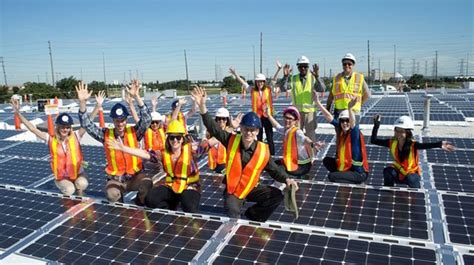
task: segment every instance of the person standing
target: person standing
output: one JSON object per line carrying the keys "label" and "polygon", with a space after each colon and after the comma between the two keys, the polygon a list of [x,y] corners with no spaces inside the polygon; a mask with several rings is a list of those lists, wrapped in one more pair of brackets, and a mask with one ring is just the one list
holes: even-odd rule
{"label": "person standing", "polygon": [[111,139],[115,139],[132,148],[139,147],[139,143],[144,136],[146,131],[150,124],[151,120],[149,110],[142,100],[139,94],[139,90],[140,84],[138,80],[133,80],[131,86],[128,87],[128,93],[137,100],[140,116],[139,121],[133,126],[127,126],[127,118],[129,114],[127,109],[123,104],[119,103],[115,104],[111,109],[110,116],[113,120],[114,127],[106,128],[100,128],[92,122],[86,110],[86,102],[92,92],[88,92],[87,87],[81,87],[76,89],[80,103],[79,118],[82,127],[95,139],[104,145],[107,164],[105,170],[107,174],[106,195],[107,199],[112,202],[123,201],[123,196],[125,192],[132,191],[138,191],[135,201],[136,205],[143,205],[146,195],[152,186],[152,180],[143,172],[142,159],[108,147],[106,142]]}
{"label": "person standing", "polygon": [[330,111],[332,104],[334,100],[334,117],[337,119],[341,111],[348,109],[348,105],[351,100],[351,96],[356,96],[357,101],[353,109],[354,113],[356,116],[356,122],[360,122],[360,116],[361,106],[370,98],[370,92],[364,78],[363,74],[353,71],[353,69],[356,63],[356,59],[353,54],[348,53],[341,59],[343,70],[344,71],[336,75],[333,79],[330,93],[327,100],[326,110]]}
{"label": "person standing", "polygon": [[[232,75],[240,82],[244,88],[250,92],[251,98],[252,111],[256,113],[260,119],[261,123],[264,128],[267,142],[269,146],[271,156],[275,154],[275,150],[273,138],[273,127],[264,109],[268,108],[269,112],[273,114],[273,103],[272,88],[267,84],[265,75],[261,74],[262,73],[257,74],[254,81],[256,85],[251,86],[244,80],[239,76],[234,68],[230,68],[229,70]],[[260,130],[257,136],[258,141],[263,141],[263,130]]]}
{"label": "person standing", "polygon": [[317,127],[316,113],[317,109],[312,96],[312,92],[315,91],[322,92],[326,90],[326,87],[323,81],[319,76],[319,66],[316,64],[313,65],[313,71],[309,71],[310,61],[306,56],[302,56],[297,59],[297,66],[299,73],[291,76],[292,69],[287,63],[283,68],[284,77],[281,81],[282,85],[280,86],[283,92],[289,90],[292,96],[292,103],[298,110],[301,116],[300,123],[300,128],[304,129],[306,135],[310,138],[312,142],[316,142],[316,135],[315,131]]}

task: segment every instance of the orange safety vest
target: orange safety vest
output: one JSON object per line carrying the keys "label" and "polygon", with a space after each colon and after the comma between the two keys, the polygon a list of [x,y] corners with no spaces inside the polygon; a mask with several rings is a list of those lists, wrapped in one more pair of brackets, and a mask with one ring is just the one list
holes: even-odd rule
{"label": "orange safety vest", "polygon": [[360,143],[362,154],[362,161],[354,161],[352,158],[352,149],[350,132],[349,131],[345,137],[341,131],[337,141],[337,146],[336,163],[338,172],[349,171],[352,165],[357,166],[363,166],[365,172],[369,172],[369,169],[367,157],[365,142],[362,132],[360,132]]}
{"label": "orange safety vest", "polygon": [[78,142],[77,136],[73,133],[74,135],[69,135],[67,142],[66,149],[64,149],[62,144],[56,136],[51,137],[48,144],[50,149],[51,159],[50,165],[56,180],[62,180],[63,178],[67,178],[71,180],[75,180],[77,178],[82,165],[83,157],[79,141]]}
{"label": "orange safety vest", "polygon": [[342,72],[340,73],[333,78],[332,91],[334,99],[335,109],[342,110],[348,108],[348,104],[351,100],[349,95],[355,95],[357,98],[357,102],[353,108],[353,110],[358,112],[361,110],[361,106],[363,90],[364,76],[359,73],[353,72],[353,73],[347,85]]}
{"label": "orange safety vest", "polygon": [[165,138],[166,140],[164,129],[160,128],[155,131],[154,131],[150,128],[148,128],[145,133],[144,141],[145,145],[145,150],[147,150],[160,151],[164,149],[165,145]]}
{"label": "orange safety vest", "polygon": [[262,142],[257,142],[257,146],[253,155],[244,168],[242,168],[241,153],[240,148],[241,134],[232,134],[227,147],[227,158],[226,177],[227,193],[232,194],[240,199],[244,199],[253,189],[259,181],[260,175],[270,159],[270,154],[268,145]]}
{"label": "orange safety vest", "polygon": [[[107,165],[105,170],[108,175],[115,176],[122,176],[125,174],[133,175],[138,172],[142,170],[142,162],[141,158],[126,153],[121,151],[116,150],[107,146],[107,142],[111,139],[115,139],[114,130],[113,128],[107,128],[104,135],[105,137],[104,146],[106,155]],[[135,129],[131,126],[127,126],[124,133],[123,144],[131,148],[139,148],[139,144],[136,135]]]}
{"label": "orange safety vest", "polygon": [[263,90],[261,96],[258,89],[252,89],[251,95],[252,107],[252,111],[256,113],[259,117],[263,117],[261,116],[267,117],[267,115],[264,111],[264,106],[268,107],[271,114],[273,115],[273,107],[272,96],[271,87],[267,86],[265,86]]}
{"label": "orange safety vest", "polygon": [[297,148],[296,133],[298,129],[298,127],[293,127],[287,131],[286,136],[283,143],[283,162],[285,166],[286,170],[290,172],[295,171],[298,169],[298,153]]}
{"label": "orange safety vest", "polygon": [[209,147],[208,158],[208,165],[211,170],[214,170],[217,166],[219,164],[225,164],[226,160],[226,149],[224,145],[219,142],[216,146],[211,146]]}
{"label": "orange safety vest", "polygon": [[411,143],[408,159],[406,159],[402,162],[400,161],[399,156],[398,141],[396,138],[392,138],[389,143],[390,147],[390,151],[392,156],[394,160],[392,164],[399,173],[399,179],[403,181],[407,175],[415,173],[421,175],[421,169],[419,166],[419,159],[418,152],[415,148],[415,140]]}
{"label": "orange safety vest", "polygon": [[[192,151],[190,143],[182,145],[181,154],[175,164],[171,158],[171,153],[164,149],[162,157],[163,167],[166,174],[167,174],[165,179],[166,185],[172,188],[175,193],[180,194],[187,188],[189,184],[198,183],[199,181],[199,172],[198,168],[194,163]],[[189,175],[193,173],[193,168],[195,172],[193,175]]]}
{"label": "orange safety vest", "polygon": [[[181,111],[178,114],[177,120],[182,123],[185,129],[186,134],[188,133],[186,123],[186,119]],[[172,114],[171,113],[167,115],[167,123],[169,124],[171,122],[172,118]]]}

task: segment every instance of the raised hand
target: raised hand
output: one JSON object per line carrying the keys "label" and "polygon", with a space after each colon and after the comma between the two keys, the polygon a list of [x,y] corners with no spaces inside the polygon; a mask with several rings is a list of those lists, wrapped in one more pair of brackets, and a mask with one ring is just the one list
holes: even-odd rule
{"label": "raised hand", "polygon": [[240,121],[241,123],[242,118],[244,115],[244,113],[239,113],[236,117],[235,119],[231,119],[231,124],[233,128],[238,128],[240,125]]}
{"label": "raised hand", "polygon": [[451,142],[447,141],[442,141],[442,147],[441,147],[443,150],[451,152],[456,150],[456,148]]}
{"label": "raised hand", "polygon": [[128,94],[130,93],[125,93],[125,99],[124,99],[127,103],[128,105],[132,105],[133,103],[133,99],[132,95]]}
{"label": "raised hand", "polygon": [[139,90],[141,86],[140,80],[134,79],[130,85],[127,85],[128,93],[133,97],[139,96]]}
{"label": "raised hand", "polygon": [[348,103],[348,109],[352,109],[356,104],[358,102],[357,97],[357,96],[351,94],[350,96],[349,94],[349,98],[352,100]]}
{"label": "raised hand", "polygon": [[204,106],[207,98],[207,94],[206,89],[198,86],[194,86],[194,88],[191,94],[192,97],[194,102],[199,106]]}
{"label": "raised hand", "polygon": [[319,65],[317,64],[313,64],[313,68],[311,72],[313,76],[317,77],[315,78],[319,77]]}
{"label": "raised hand", "polygon": [[96,101],[98,106],[102,106],[104,101],[105,101],[106,96],[104,91],[99,91],[97,95],[96,96]]}
{"label": "raised hand", "polygon": [[14,112],[15,113],[19,113],[20,107],[19,100],[12,97],[11,100],[11,105]]}
{"label": "raised hand", "polygon": [[110,139],[107,141],[107,145],[109,149],[121,150],[123,146],[123,144],[115,139]]}
{"label": "raised hand", "polygon": [[152,106],[156,108],[156,107],[158,103],[158,98],[155,96],[154,95],[151,99],[151,102]]}
{"label": "raised hand", "polygon": [[77,85],[75,86],[78,97],[78,98],[81,102],[85,102],[89,99],[92,94],[93,91],[91,91],[89,92],[87,88],[87,84],[83,83],[83,81],[79,81]]}
{"label": "raised hand", "polygon": [[233,76],[237,76],[237,75],[236,71],[234,67],[230,67],[229,70],[229,71]]}
{"label": "raised hand", "polygon": [[325,142],[321,141],[317,141],[313,143],[314,147],[317,151],[320,151],[326,144]]}
{"label": "raised hand", "polygon": [[376,114],[375,116],[374,114],[373,120],[374,124],[379,123],[381,119],[381,115],[380,114]]}
{"label": "raised hand", "polygon": [[282,65],[279,60],[276,60],[276,64],[277,70],[278,70],[282,69]]}
{"label": "raised hand", "polygon": [[178,101],[180,107],[184,106],[185,103],[186,105],[187,100],[184,98],[180,98]]}
{"label": "raised hand", "polygon": [[285,77],[290,75],[292,71],[292,69],[289,64],[285,64],[283,68],[283,73]]}

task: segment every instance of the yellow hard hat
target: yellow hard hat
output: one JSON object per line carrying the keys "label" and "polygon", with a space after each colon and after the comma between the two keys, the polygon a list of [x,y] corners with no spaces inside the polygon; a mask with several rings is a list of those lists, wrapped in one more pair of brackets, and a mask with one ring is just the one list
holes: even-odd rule
{"label": "yellow hard hat", "polygon": [[183,124],[177,120],[172,120],[168,125],[166,133],[169,134],[185,134],[185,128]]}

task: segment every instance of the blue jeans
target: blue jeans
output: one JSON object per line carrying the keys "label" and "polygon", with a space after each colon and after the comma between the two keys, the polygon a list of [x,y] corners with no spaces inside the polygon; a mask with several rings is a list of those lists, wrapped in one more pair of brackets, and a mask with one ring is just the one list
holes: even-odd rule
{"label": "blue jeans", "polygon": [[391,167],[387,167],[383,169],[384,181],[384,186],[394,186],[394,183],[406,184],[407,185],[411,188],[420,188],[420,182],[421,178],[419,174],[415,173],[407,175],[403,181],[399,179],[399,173],[395,168]]}

